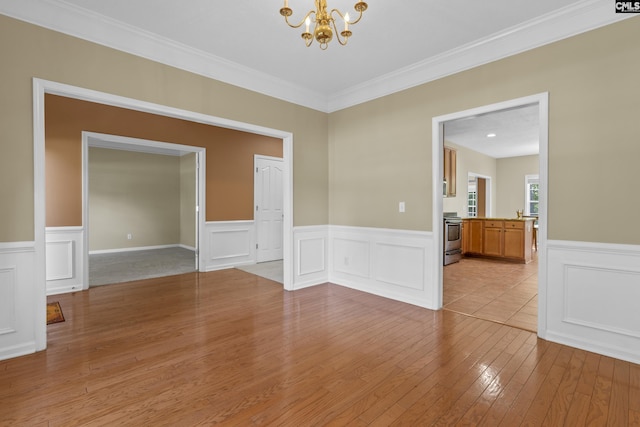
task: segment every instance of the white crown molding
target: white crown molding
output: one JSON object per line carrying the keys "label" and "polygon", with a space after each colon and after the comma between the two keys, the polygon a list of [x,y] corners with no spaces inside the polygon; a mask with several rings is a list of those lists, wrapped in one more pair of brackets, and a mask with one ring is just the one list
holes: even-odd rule
{"label": "white crown molding", "polygon": [[615,14],[613,3],[600,0],[589,0],[577,6],[572,5],[504,31],[406,67],[332,95],[329,100],[328,112],[333,112],[401,91],[466,70],[548,44],[635,16],[631,14]]}
{"label": "white crown molding", "polygon": [[184,70],[289,102],[324,112],[333,112],[413,87],[462,71],[516,54],[634,16],[630,14],[615,14],[613,5],[603,0],[588,0],[580,4],[566,7],[556,12],[409,66],[341,92],[327,95],[298,86],[278,78],[207,53],[71,5],[61,0],[18,0],[0,3],[0,13],[27,22]]}
{"label": "white crown molding", "polygon": [[326,112],[327,108],[327,99],[326,95],[290,83],[284,80],[174,41],[69,4],[61,0],[33,0],[19,1],[0,2],[0,13],[26,22],[154,61],[289,102]]}

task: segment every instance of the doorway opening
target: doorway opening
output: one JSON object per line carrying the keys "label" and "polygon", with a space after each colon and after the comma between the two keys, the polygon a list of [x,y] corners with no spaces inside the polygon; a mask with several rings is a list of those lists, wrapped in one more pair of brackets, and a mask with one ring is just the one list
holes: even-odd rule
{"label": "doorway opening", "polygon": [[[205,265],[201,265],[199,254],[200,246],[199,230],[205,227],[206,210],[204,185],[206,173],[205,148],[84,131],[82,135],[82,164],[83,188],[82,205],[84,248],[82,272],[84,272],[83,289],[95,286],[178,274],[194,271],[204,271]],[[143,246],[129,243],[134,242],[130,228],[135,229],[148,228],[154,230],[153,235],[145,237]],[[145,246],[155,241],[157,232],[163,233],[161,245]],[[115,229],[122,239],[111,239]],[[92,172],[90,159],[94,159],[93,166],[100,170]],[[132,167],[123,168],[123,160]],[[115,161],[118,165],[117,171],[112,168]],[[95,188],[91,192],[91,178]],[[154,222],[156,215],[163,217]]]}
{"label": "doorway opening", "polygon": [[[166,106],[40,79],[33,78],[34,136],[34,180],[35,266],[34,304],[39,308],[34,313],[35,335],[34,339],[36,351],[45,350],[47,341],[46,326],[46,304],[47,300],[45,228],[46,220],[45,187],[45,134],[44,130],[45,94],[50,94],[167,117],[275,138],[282,140],[283,168],[283,279],[285,290],[293,290],[293,185],[292,181],[293,159],[293,137],[291,133],[278,130]],[[199,262],[201,271],[207,271],[203,263],[210,257],[210,249],[205,231],[201,226],[198,232],[199,246]]]}
{"label": "doorway opening", "polygon": [[283,158],[261,155],[254,155],[254,220],[256,232],[256,263],[235,267],[241,270],[276,282],[283,283],[283,264],[282,225],[283,216],[282,209],[283,205],[282,194]]}
{"label": "doorway opening", "polygon": [[[443,309],[443,278],[444,274],[443,259],[443,224],[442,219],[444,211],[451,211],[450,207],[452,200],[448,200],[442,196],[444,160],[444,148],[447,124],[456,121],[464,122],[463,126],[469,126],[473,119],[498,112],[515,110],[525,107],[532,107],[537,115],[538,124],[535,129],[535,135],[538,146],[539,194],[538,231],[537,229],[538,250],[537,254],[538,262],[535,272],[537,277],[537,310],[535,322],[538,335],[543,337],[546,329],[545,315],[546,311],[546,255],[544,250],[546,241],[547,207],[548,145],[548,93],[543,93],[485,106],[433,118],[432,152],[433,156],[432,166],[433,174],[433,248],[437,263],[434,273],[434,291],[433,298],[436,308]],[[462,196],[456,205],[461,216],[468,217],[468,188],[465,187]],[[504,214],[505,218],[516,218],[515,208],[513,213]],[[468,172],[458,168],[459,172],[465,174],[461,177],[464,182]],[[490,208],[491,215],[501,215],[499,211]],[[499,194],[494,193],[492,199],[499,198]],[[520,181],[517,185],[519,189],[523,188]],[[447,209],[442,208],[446,203]]]}
{"label": "doorway opening", "polygon": [[492,181],[491,177],[479,174],[473,172],[469,172],[467,182],[467,203],[466,216],[463,212],[461,215],[471,218],[482,218],[491,216],[491,189]]}

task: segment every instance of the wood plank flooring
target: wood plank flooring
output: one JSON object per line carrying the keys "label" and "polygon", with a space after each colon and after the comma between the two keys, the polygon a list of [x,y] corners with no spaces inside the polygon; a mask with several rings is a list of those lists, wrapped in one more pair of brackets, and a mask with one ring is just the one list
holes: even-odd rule
{"label": "wood plank flooring", "polygon": [[194,426],[198,425],[361,426],[471,425],[488,426],[546,425],[553,426],[628,426],[640,424],[640,366],[537,339],[534,333],[444,310],[436,312],[329,284],[286,293],[280,284],[237,270],[199,273],[93,288],[87,291],[48,298],[59,301],[67,321],[48,326],[48,351],[0,362],[0,426]]}
{"label": "wood plank flooring", "polygon": [[537,254],[534,254],[534,262],[527,264],[521,264],[504,261],[478,258],[464,258],[459,262],[445,266],[443,270],[443,307],[448,310],[528,330],[533,332],[537,332],[537,314],[538,270]]}

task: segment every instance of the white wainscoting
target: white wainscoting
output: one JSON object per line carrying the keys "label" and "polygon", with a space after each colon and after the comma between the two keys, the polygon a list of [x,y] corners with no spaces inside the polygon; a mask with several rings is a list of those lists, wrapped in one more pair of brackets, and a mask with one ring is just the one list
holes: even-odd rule
{"label": "white wainscoting", "polygon": [[41,309],[44,317],[45,307],[39,303],[38,293],[42,290],[36,290],[35,269],[35,244],[31,242],[17,242],[13,243],[0,243],[0,360],[16,357],[36,352],[35,331],[35,321],[39,318],[36,310]]}
{"label": "white wainscoting", "polygon": [[84,256],[84,231],[83,227],[47,227],[45,231],[46,265],[47,295],[51,295],[63,293],[79,291],[84,289],[85,274],[83,258]]}
{"label": "white wainscoting", "polygon": [[217,221],[215,222],[207,222],[205,235],[208,252],[205,264],[206,271],[210,271],[228,268],[241,265],[251,264],[256,262],[256,241],[254,221]]}
{"label": "white wainscoting", "polygon": [[298,289],[319,284],[326,283],[329,276],[328,255],[329,251],[328,236],[329,235],[328,226],[323,225],[321,226],[313,226],[295,227],[293,232],[294,244],[294,257],[293,264],[294,268],[293,279],[293,289]]}
{"label": "white wainscoting", "polygon": [[436,257],[432,252],[432,233],[428,232],[367,228],[361,227],[330,226],[329,231],[329,281],[333,283],[389,298],[428,308],[434,308],[434,286],[431,279]]}
{"label": "white wainscoting", "polygon": [[546,331],[541,335],[546,339],[640,364],[640,246],[632,245],[619,245],[556,241],[549,241],[547,245],[548,263],[546,309]]}

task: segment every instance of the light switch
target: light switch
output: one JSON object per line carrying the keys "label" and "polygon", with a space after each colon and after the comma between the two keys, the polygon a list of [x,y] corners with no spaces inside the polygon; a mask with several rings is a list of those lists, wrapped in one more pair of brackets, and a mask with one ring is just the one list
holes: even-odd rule
{"label": "light switch", "polygon": [[401,202],[399,202],[399,211],[400,213],[404,213],[405,211],[405,202],[403,201]]}

